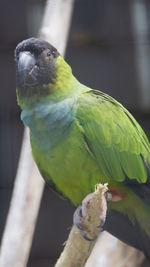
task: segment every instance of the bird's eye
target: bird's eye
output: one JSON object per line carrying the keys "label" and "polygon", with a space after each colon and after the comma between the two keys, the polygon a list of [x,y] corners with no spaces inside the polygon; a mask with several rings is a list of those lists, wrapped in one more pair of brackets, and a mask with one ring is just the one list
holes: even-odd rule
{"label": "bird's eye", "polygon": [[49,57],[51,56],[51,52],[49,50],[47,53],[48,58]]}

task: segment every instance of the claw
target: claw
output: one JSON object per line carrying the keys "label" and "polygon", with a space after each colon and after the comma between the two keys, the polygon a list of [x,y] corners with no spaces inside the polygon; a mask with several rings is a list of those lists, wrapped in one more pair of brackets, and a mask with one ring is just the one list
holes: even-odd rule
{"label": "claw", "polygon": [[[87,240],[89,241],[93,241],[97,238],[96,234],[94,237],[89,237],[88,231],[85,229],[84,224],[84,218],[86,217],[87,213],[87,206],[92,196],[92,194],[90,194],[83,200],[82,205],[83,206],[79,206],[76,210],[73,217],[73,221],[74,223],[78,228],[81,232],[82,236]],[[100,219],[101,224],[96,227],[101,231],[103,230],[102,228],[105,222],[106,216],[107,205],[106,200],[106,195],[103,199],[102,205],[102,209],[99,217]]]}
{"label": "claw", "polygon": [[82,221],[82,206],[78,206],[74,213],[73,217],[73,221],[76,226],[77,226],[79,230],[83,230],[82,227],[82,223],[81,225]]}
{"label": "claw", "polygon": [[88,236],[86,232],[87,231],[82,230],[81,232],[83,237],[84,237],[85,240],[90,241],[94,241],[97,237],[98,236],[92,237],[94,238],[88,237]]}
{"label": "claw", "polygon": [[105,197],[107,201],[112,201],[112,196],[111,192],[107,191],[105,194]]}
{"label": "claw", "polygon": [[98,227],[101,233],[103,231],[103,227],[105,223],[105,219],[101,219],[101,222],[99,226],[98,224]]}
{"label": "claw", "polygon": [[82,206],[79,206],[76,210],[73,216],[73,221],[74,223],[78,228],[81,232],[82,236],[88,241],[93,241],[96,239],[96,235],[94,238],[89,237],[85,229],[84,228],[82,223],[83,219],[82,210]]}

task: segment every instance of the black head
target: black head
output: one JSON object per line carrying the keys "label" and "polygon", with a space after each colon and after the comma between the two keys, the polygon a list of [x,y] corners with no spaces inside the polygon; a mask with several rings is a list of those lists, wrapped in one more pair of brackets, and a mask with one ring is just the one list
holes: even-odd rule
{"label": "black head", "polygon": [[15,50],[15,54],[17,73],[16,74],[17,81],[17,85],[18,89],[20,89],[24,91],[26,88],[32,87],[32,88],[40,84],[41,85],[52,83],[56,76],[55,63],[57,58],[59,54],[57,50],[51,45],[47,42],[41,39],[37,38],[31,38],[26,40],[25,40],[18,44]]}

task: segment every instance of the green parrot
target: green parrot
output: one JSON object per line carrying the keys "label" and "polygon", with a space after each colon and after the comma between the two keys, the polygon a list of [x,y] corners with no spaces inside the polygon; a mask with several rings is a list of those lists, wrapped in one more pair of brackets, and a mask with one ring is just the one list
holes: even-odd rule
{"label": "green parrot", "polygon": [[30,137],[33,156],[42,175],[51,188],[71,201],[77,207],[82,201],[84,197],[94,190],[95,185],[99,183],[108,183],[109,189],[116,201],[109,201],[106,221],[103,228],[125,242],[144,252],[147,257],[150,258],[150,186],[149,182],[150,152],[150,144],[143,130],[126,108],[110,96],[100,91],[92,89],[80,83],[74,76],[70,67],[56,49],[47,42],[37,38],[30,38],[18,44],[15,51],[16,67],[17,97],[18,103],[22,110],[21,117],[24,124],[30,128]]}

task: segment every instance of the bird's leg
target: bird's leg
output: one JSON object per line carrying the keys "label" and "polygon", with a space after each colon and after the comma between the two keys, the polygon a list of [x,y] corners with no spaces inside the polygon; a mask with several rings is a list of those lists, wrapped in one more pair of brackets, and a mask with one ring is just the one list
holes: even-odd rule
{"label": "bird's leg", "polygon": [[[77,208],[74,214],[74,218],[73,219],[74,223],[80,230],[84,238],[90,241],[94,240],[97,236],[91,237],[89,237],[88,232],[85,228],[84,225],[84,220],[87,214],[87,208],[90,201],[92,197],[93,193],[92,193],[88,195],[87,195],[82,202],[82,205]],[[102,198],[101,209],[99,216],[99,225],[97,225],[97,230],[98,228],[101,232],[103,226],[105,222],[106,217],[107,205],[107,199],[106,201],[107,196],[105,193]],[[92,219],[91,222],[92,224]]]}

